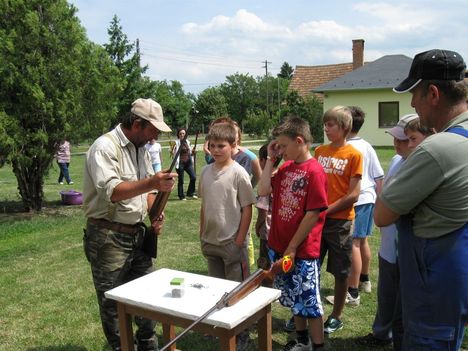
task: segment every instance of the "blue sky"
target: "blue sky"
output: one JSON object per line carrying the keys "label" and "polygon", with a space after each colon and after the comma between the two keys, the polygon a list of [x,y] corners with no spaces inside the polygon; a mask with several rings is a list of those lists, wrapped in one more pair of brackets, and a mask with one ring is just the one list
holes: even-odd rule
{"label": "blue sky", "polygon": [[291,65],[313,65],[352,62],[352,39],[365,39],[364,59],[369,62],[387,54],[402,54],[412,57],[419,52],[434,48],[442,48],[457,51],[468,60],[468,23],[465,18],[468,8],[466,0],[428,0],[346,1],[330,0],[324,1],[302,0],[292,1],[262,0],[239,1],[190,0],[69,0],[78,10],[77,14],[86,30],[89,39],[100,44],[108,42],[107,29],[114,14],[118,16],[124,32],[132,42],[139,38],[143,64],[149,64],[148,76],[155,80],[179,80],[187,91],[197,93],[208,87],[222,83],[227,75],[237,73],[249,73],[255,77],[265,73],[263,60],[269,61],[268,67],[270,74],[277,74],[282,63],[286,61]]}

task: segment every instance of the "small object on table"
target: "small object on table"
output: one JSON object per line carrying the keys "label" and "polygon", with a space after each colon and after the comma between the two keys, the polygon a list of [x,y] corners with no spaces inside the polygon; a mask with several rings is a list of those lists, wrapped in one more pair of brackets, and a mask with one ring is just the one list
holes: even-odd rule
{"label": "small object on table", "polygon": [[172,291],[172,297],[179,298],[183,296],[185,292],[184,283],[184,278],[173,278],[170,283]]}

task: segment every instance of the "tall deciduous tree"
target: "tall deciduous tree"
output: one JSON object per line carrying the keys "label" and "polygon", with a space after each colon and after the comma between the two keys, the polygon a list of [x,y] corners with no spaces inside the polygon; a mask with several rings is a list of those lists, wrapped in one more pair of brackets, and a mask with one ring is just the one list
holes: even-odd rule
{"label": "tall deciduous tree", "polygon": [[322,120],[323,108],[323,104],[318,98],[311,94],[304,98],[299,95],[297,91],[293,90],[286,95],[286,103],[282,112],[282,116],[293,114],[306,120],[309,122],[314,142],[320,143],[323,142],[323,124]]}
{"label": "tall deciduous tree", "polygon": [[206,126],[213,120],[217,118],[228,114],[226,98],[223,96],[219,87],[211,87],[204,90],[198,95],[196,103],[196,108],[199,112],[200,124],[197,124],[200,130],[201,125]]}
{"label": "tall deciduous tree", "polygon": [[189,115],[193,104],[192,97],[184,92],[182,84],[177,81],[168,82],[164,80],[165,81],[157,81],[153,82],[154,88],[150,96],[160,103],[163,109],[165,121],[174,128],[186,126],[189,120]]}
{"label": "tall deciduous tree", "polygon": [[233,75],[227,76],[225,82],[220,85],[221,91],[227,102],[229,115],[241,125],[243,121],[247,116],[248,110],[255,106],[255,100],[259,97],[257,81],[249,74],[241,74],[237,73]]}
{"label": "tall deciduous tree", "polygon": [[[91,49],[78,19],[75,15],[76,9],[64,0],[10,0],[0,2],[0,12],[2,16],[0,23],[0,120],[0,153],[6,156],[17,179],[19,191],[25,210],[41,210],[43,201],[43,180],[52,163],[56,143],[64,137],[74,138],[72,132],[81,125],[75,124],[83,115],[83,108],[86,102],[83,98],[83,84],[85,77],[82,70],[91,70],[86,54]],[[94,67],[95,70],[101,72],[99,67]]]}

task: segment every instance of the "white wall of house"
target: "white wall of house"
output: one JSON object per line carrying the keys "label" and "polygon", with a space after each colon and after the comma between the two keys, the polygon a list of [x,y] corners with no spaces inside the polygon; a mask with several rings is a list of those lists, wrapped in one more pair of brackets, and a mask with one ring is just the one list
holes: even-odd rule
{"label": "white wall of house", "polygon": [[[361,107],[366,114],[366,120],[359,134],[364,139],[375,146],[389,146],[393,145],[393,139],[389,134],[384,132],[389,128],[379,128],[379,120],[378,116],[379,110],[379,102],[390,102],[399,101],[399,113],[400,117],[406,114],[415,113],[414,109],[410,106],[411,98],[411,94],[407,93],[399,94],[395,93],[390,89],[373,89],[371,90],[358,90],[336,91],[330,91],[325,93],[323,104],[324,111],[337,105],[349,106],[353,105]],[[323,139],[327,142],[326,135]]]}

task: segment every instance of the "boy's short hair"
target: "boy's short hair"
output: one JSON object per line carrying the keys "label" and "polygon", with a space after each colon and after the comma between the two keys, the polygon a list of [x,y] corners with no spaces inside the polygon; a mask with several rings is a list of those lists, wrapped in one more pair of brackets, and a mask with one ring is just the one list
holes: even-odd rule
{"label": "boy's short hair", "polygon": [[266,160],[268,155],[268,142],[260,147],[258,155],[260,160]]}
{"label": "boy's short hair", "polygon": [[222,116],[217,118],[210,123],[210,127],[216,124],[224,123],[228,123],[232,124],[236,127],[238,136],[238,145],[241,145],[242,137],[242,131],[237,122],[228,116]]}
{"label": "boy's short hair", "polygon": [[289,115],[291,116],[287,116],[283,123],[273,129],[272,134],[275,138],[282,135],[286,136],[293,139],[299,136],[303,138],[306,143],[312,143],[313,141],[312,135],[311,135],[309,123],[301,118],[294,115]]}
{"label": "boy's short hair", "polygon": [[430,136],[430,135],[434,134],[434,130],[425,126],[426,125],[421,124],[420,119],[419,117],[408,122],[404,128],[405,135],[408,131],[418,132],[426,136]]}
{"label": "boy's short hair", "polygon": [[360,107],[356,106],[350,106],[348,107],[351,113],[352,117],[352,127],[351,132],[357,134],[360,130],[365,120],[365,112]]}
{"label": "boy's short hair", "polygon": [[336,106],[326,111],[323,117],[323,122],[325,123],[329,121],[332,121],[338,124],[339,127],[345,131],[345,136],[348,135],[352,128],[353,120],[350,109],[345,106]]}
{"label": "boy's short hair", "polygon": [[231,145],[235,143],[237,135],[237,130],[235,126],[231,123],[219,123],[211,126],[209,131],[205,139],[211,141],[215,140],[226,141]]}

